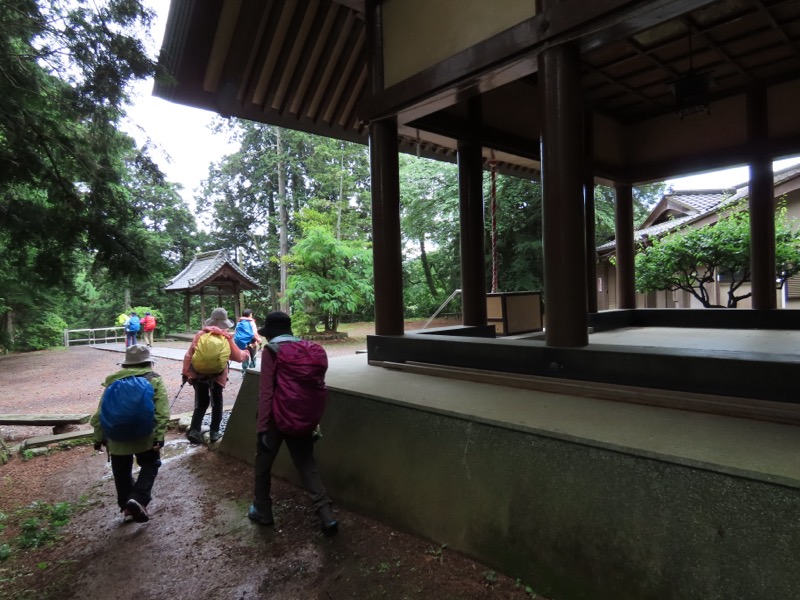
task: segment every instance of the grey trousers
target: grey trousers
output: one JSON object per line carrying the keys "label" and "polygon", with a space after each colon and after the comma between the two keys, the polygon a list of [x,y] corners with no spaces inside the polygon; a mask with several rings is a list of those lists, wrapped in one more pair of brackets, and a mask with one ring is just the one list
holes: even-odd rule
{"label": "grey trousers", "polygon": [[265,511],[270,510],[272,505],[271,492],[271,469],[281,445],[285,441],[293,462],[301,478],[303,484],[313,504],[314,509],[318,511],[322,507],[332,503],[326,491],[319,474],[313,454],[314,441],[311,435],[303,436],[287,436],[280,432],[275,426],[271,426],[266,435],[266,446],[258,439],[255,463],[255,487],[254,504],[258,510]]}

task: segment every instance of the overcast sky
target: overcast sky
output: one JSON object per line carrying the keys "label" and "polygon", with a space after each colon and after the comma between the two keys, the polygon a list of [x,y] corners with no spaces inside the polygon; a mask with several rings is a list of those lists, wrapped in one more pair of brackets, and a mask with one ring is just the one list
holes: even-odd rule
{"label": "overcast sky", "polygon": [[[169,181],[180,183],[184,188],[181,196],[194,208],[193,193],[207,176],[209,165],[236,149],[227,144],[225,137],[213,134],[209,129],[214,113],[169,102],[152,96],[153,81],[149,80],[137,84],[133,92],[134,104],[128,111],[131,121],[124,129],[142,145],[148,137],[157,147],[155,157]],[[748,181],[748,167],[741,167],[712,173],[677,179],[669,181],[675,189],[706,189],[723,188]],[[152,52],[156,54],[164,35],[169,4],[168,0],[145,0],[145,4],[156,10],[157,16],[149,42]],[[776,169],[800,163],[800,157],[776,163]]]}

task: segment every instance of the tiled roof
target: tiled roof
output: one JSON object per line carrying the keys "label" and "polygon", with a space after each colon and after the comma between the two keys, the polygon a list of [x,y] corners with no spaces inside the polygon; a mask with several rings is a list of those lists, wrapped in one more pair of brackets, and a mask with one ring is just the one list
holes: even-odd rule
{"label": "tiled roof", "polygon": [[[676,229],[690,222],[700,219],[708,214],[747,198],[749,193],[749,183],[744,183],[727,190],[694,190],[674,191],[664,196],[676,203],[686,206],[688,215],[668,220],[649,227],[634,231],[634,241],[638,242],[646,237],[659,236]],[[774,174],[774,186],[796,177],[800,176],[800,165],[779,171]],[[616,240],[612,240],[597,247],[597,251],[601,254],[607,254],[616,247]]]}
{"label": "tiled roof", "polygon": [[722,190],[696,190],[692,191],[686,190],[681,191],[673,191],[666,196],[671,200],[688,208],[687,213],[705,213],[714,208],[726,197],[732,194],[733,190],[726,191]]}
{"label": "tiled roof", "polygon": [[239,267],[230,259],[226,250],[215,250],[197,254],[190,264],[167,284],[164,289],[168,291],[181,291],[198,288],[205,284],[212,282],[214,276],[225,266],[229,267],[240,277],[242,289],[256,289],[260,287],[259,283]]}
{"label": "tiled roof", "polygon": [[[634,232],[634,241],[637,242],[641,241],[646,237],[659,236],[669,231],[677,228],[697,218],[697,215],[689,215],[672,219]],[[597,247],[597,251],[601,253],[607,250],[615,248],[616,244],[616,240],[612,240]]]}

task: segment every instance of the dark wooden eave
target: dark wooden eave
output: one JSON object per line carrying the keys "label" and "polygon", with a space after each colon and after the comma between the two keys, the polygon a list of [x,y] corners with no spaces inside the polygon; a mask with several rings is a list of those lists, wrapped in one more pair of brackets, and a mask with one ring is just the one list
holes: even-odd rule
{"label": "dark wooden eave", "polygon": [[[401,151],[453,161],[458,140],[482,139],[485,161],[496,158],[499,172],[537,177],[540,128],[535,106],[538,101],[537,53],[551,45],[575,40],[580,46],[585,109],[626,126],[674,114],[673,83],[691,71],[711,74],[710,103],[746,94],[753,89],[800,79],[800,3],[796,0],[567,0],[546,4],[545,11],[371,97],[368,93],[368,75],[365,0],[172,0],[161,60],[175,81],[156,83],[154,94],[172,101],[228,115],[365,144],[369,119],[397,113]],[[748,140],[712,154],[669,158],[656,163],[625,167],[595,161],[590,171],[608,180],[637,182],[748,162],[755,151],[777,157],[800,152],[800,135],[792,132],[756,150]],[[468,118],[467,101],[479,94],[484,108],[480,124]]]}

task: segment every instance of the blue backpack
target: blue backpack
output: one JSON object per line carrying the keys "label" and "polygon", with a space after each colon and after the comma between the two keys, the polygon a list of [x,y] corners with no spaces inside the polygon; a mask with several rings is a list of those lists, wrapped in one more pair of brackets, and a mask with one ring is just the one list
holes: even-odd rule
{"label": "blue backpack", "polygon": [[127,331],[132,332],[138,332],[140,328],[140,320],[138,316],[131,316],[128,322]]}
{"label": "blue backpack", "polygon": [[131,376],[116,380],[105,390],[102,398],[100,410],[100,422],[105,438],[115,441],[129,441],[145,437],[153,431],[155,414],[154,399],[154,389],[149,380],[156,374],[151,372],[143,376]]}
{"label": "blue backpack", "polygon": [[233,340],[237,347],[242,350],[246,348],[248,344],[252,342],[254,338],[250,324],[244,320],[240,320],[237,324],[234,333]]}

